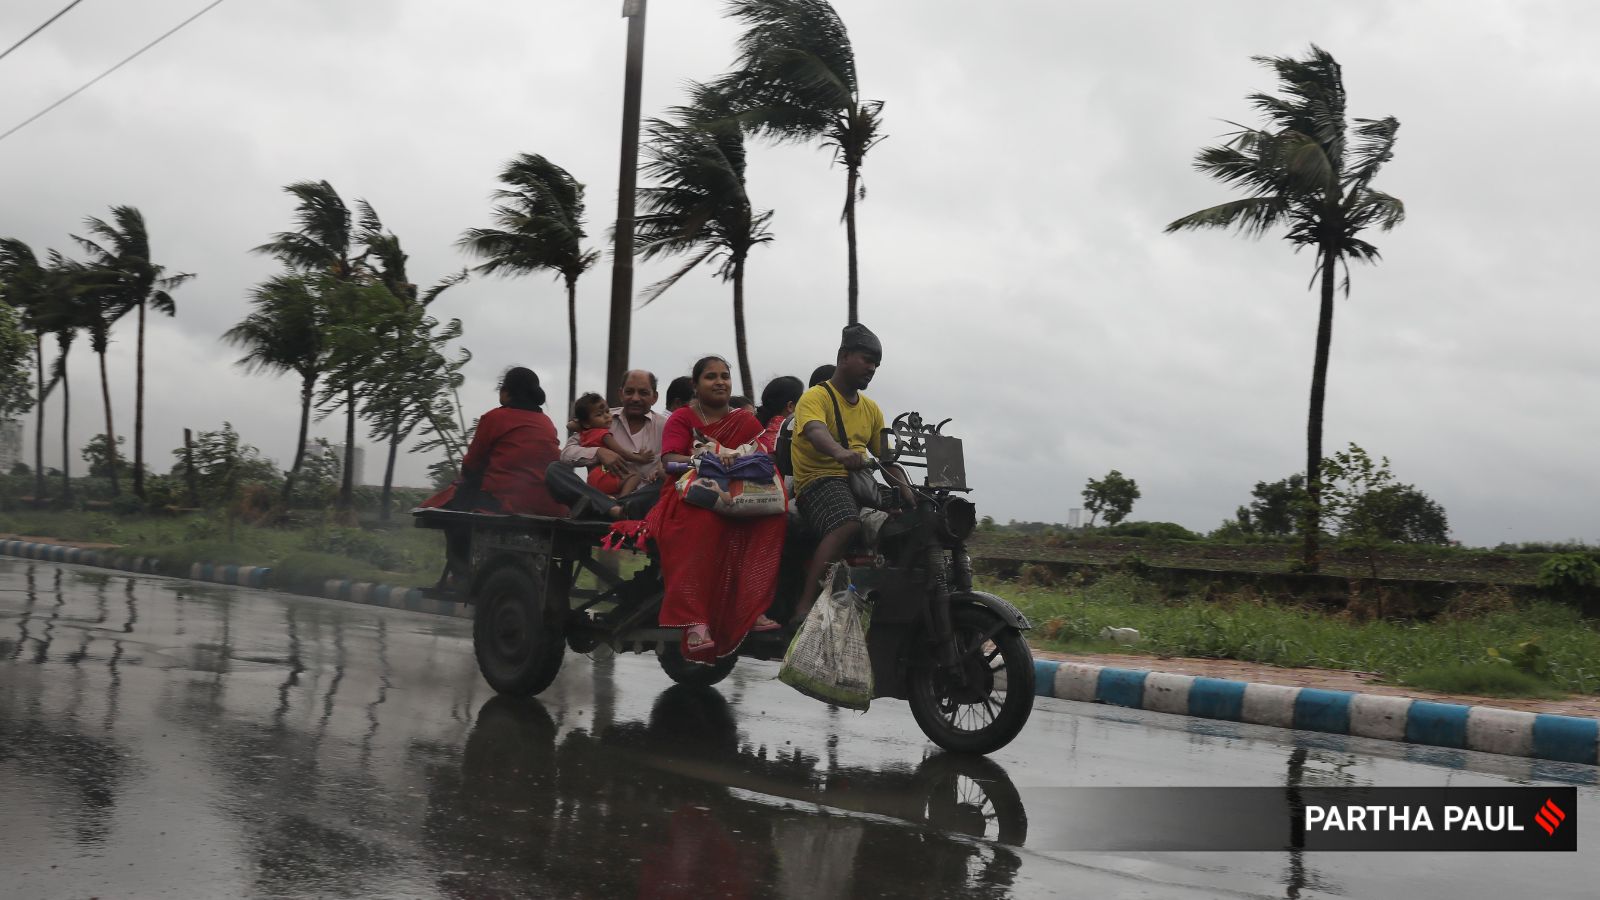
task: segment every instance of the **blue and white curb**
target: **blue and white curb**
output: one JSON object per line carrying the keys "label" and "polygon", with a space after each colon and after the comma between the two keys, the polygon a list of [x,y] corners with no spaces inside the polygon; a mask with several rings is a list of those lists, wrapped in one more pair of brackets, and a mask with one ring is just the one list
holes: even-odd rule
{"label": "blue and white curb", "polygon": [[470,619],[474,617],[472,605],[426,596],[421,589],[353,581],[346,579],[332,579],[324,582],[321,593],[324,598],[376,606],[385,608]]}
{"label": "blue and white curb", "polygon": [[1094,664],[1035,660],[1037,695],[1213,719],[1591,765],[1600,764],[1600,720],[1342,691],[1285,686],[1109,667]]}
{"label": "blue and white curb", "polygon": [[203,581],[252,588],[265,588],[272,569],[267,567],[228,565],[208,563],[193,563],[190,568],[188,577],[192,580]]}
{"label": "blue and white curb", "polygon": [[49,543],[41,543],[16,540],[2,540],[0,544],[0,555],[43,561],[79,564],[154,575],[159,569],[159,561],[153,558],[121,556],[107,552]]}

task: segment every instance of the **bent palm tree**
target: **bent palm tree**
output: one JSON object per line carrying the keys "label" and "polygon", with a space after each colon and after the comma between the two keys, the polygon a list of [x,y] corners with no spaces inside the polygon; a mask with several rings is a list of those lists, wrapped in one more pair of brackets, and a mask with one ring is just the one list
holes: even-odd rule
{"label": "bent palm tree", "polygon": [[72,499],[70,476],[70,386],[68,376],[68,359],[72,345],[79,330],[85,328],[91,317],[86,309],[92,300],[86,302],[84,295],[94,289],[92,276],[83,264],[65,257],[57,251],[50,250],[46,272],[42,324],[56,339],[58,354],[52,365],[51,381],[46,394],[58,384],[62,390],[62,429],[61,436],[62,458],[62,501],[70,503]]}
{"label": "bent palm tree", "polygon": [[222,340],[247,351],[236,363],[250,372],[294,373],[301,378],[301,413],[294,459],[283,488],[283,499],[287,502],[304,461],[311,408],[318,380],[327,367],[330,351],[327,330],[328,320],[326,294],[333,289],[332,278],[320,275],[287,274],[274,277],[254,288],[251,297],[252,312],[222,335]]}
{"label": "bent palm tree", "polygon": [[881,140],[882,102],[862,100],[852,43],[842,19],[827,0],[729,0],[726,14],[747,28],[738,41],[734,71],[723,80],[723,88],[736,98],[739,119],[752,133],[781,142],[821,140],[847,170],[847,193],[842,215],[847,231],[848,269],[848,322],[858,322],[859,285],[856,216],[856,203],[866,196],[860,173],[867,152]]}
{"label": "bent palm tree", "polygon": [[728,98],[715,87],[690,83],[691,103],[670,110],[671,120],[651,119],[642,170],[658,183],[637,192],[641,211],[636,220],[636,248],[644,259],[688,253],[691,258],[675,272],[644,291],[645,303],[652,302],[704,261],[718,262],[717,275],[732,284],[735,337],[743,393],[755,397],[747,344],[744,311],[744,270],[751,248],[774,240],[767,226],[773,211],[757,211],[746,194],[746,152],[741,129],[728,115]]}
{"label": "bent palm tree", "polygon": [[[112,224],[92,217],[85,221],[91,239],[75,238],[91,255],[90,264],[115,274],[120,304],[137,310],[135,409],[132,485],[135,496],[144,499],[144,394],[146,307],[168,316],[174,316],[177,308],[169,292],[195,277],[192,273],[165,274],[165,268],[152,262],[147,226],[141,212],[132,206],[114,206],[112,210]],[[112,454],[112,479],[115,486],[115,458]],[[106,433],[111,434],[109,410]]]}
{"label": "bent palm tree", "polygon": [[[328,181],[306,182],[288,184],[284,190],[297,198],[295,217],[300,227],[298,231],[276,233],[272,241],[255,248],[253,252],[271,255],[291,269],[307,273],[322,273],[335,283],[322,293],[326,309],[336,317],[349,322],[360,313],[354,306],[366,294],[354,289],[360,283],[362,258],[350,256],[356,244],[351,211]],[[346,409],[346,430],[344,460],[338,504],[341,510],[353,507],[354,440],[357,410],[354,385],[349,385],[342,402]],[[297,461],[303,461],[303,447],[295,449]]]}
{"label": "bent palm tree", "polygon": [[1392,158],[1399,122],[1393,118],[1354,120],[1353,138],[1347,133],[1346,98],[1340,66],[1330,54],[1313,44],[1306,58],[1256,57],[1256,61],[1275,72],[1285,97],[1254,93],[1248,99],[1266,120],[1263,129],[1242,128],[1224,145],[1200,150],[1194,168],[1249,196],[1198,211],[1168,224],[1166,232],[1204,228],[1233,229],[1256,238],[1281,224],[1288,229],[1284,237],[1296,248],[1313,247],[1316,254],[1313,283],[1320,277],[1321,292],[1307,431],[1307,522],[1304,530],[1303,567],[1314,572],[1319,564],[1319,543],[1323,412],[1333,316],[1336,267],[1344,266],[1343,290],[1349,296],[1349,259],[1374,263],[1380,258],[1376,247],[1359,236],[1368,227],[1390,230],[1404,219],[1405,209],[1401,200],[1370,187],[1382,165]]}
{"label": "bent palm tree", "polygon": [[506,187],[496,190],[491,198],[497,203],[492,212],[494,227],[468,229],[456,243],[462,250],[485,261],[474,270],[485,275],[526,275],[545,270],[558,274],[566,285],[569,327],[569,376],[567,409],[569,414],[575,397],[578,347],[576,319],[576,285],[579,277],[599,259],[598,251],[584,251],[584,185],[556,164],[539,155],[521,154],[506,165],[498,178]]}

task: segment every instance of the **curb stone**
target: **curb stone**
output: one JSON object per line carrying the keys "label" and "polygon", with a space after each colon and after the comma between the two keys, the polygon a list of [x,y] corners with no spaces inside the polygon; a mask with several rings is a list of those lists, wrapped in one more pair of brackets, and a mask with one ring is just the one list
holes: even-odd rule
{"label": "curb stone", "polygon": [[1264,725],[1588,765],[1600,765],[1600,719],[1537,713],[1344,691],[1295,687],[1050,660],[1035,660],[1036,695],[1198,717]]}
{"label": "curb stone", "polygon": [[[422,589],[338,579],[322,582],[319,596],[328,599],[359,603],[386,608],[469,619],[473,619],[473,607],[468,604],[424,596]],[[71,563],[146,574],[170,574],[161,572],[159,560],[145,557],[127,558],[108,553],[56,544],[7,540],[0,542],[0,555],[42,561]],[[260,589],[279,588],[272,577],[273,570],[268,567],[197,562],[190,566],[186,575],[169,575],[189,580]]]}

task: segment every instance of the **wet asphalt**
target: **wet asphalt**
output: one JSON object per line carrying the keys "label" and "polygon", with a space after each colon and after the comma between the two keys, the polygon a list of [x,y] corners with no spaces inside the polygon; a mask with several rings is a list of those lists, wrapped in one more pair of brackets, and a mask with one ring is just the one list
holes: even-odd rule
{"label": "wet asphalt", "polygon": [[0,895],[6,898],[151,897],[1082,897],[1595,897],[1600,889],[1600,825],[1581,830],[1579,854],[1088,853],[1062,850],[1078,821],[1065,786],[1579,784],[1579,820],[1600,814],[1595,768],[1286,731],[1041,699],[1023,736],[986,760],[944,755],[922,738],[903,703],[881,700],[864,716],[807,700],[774,680],[776,665],[746,662],[714,690],[674,687],[649,655],[568,657],[558,681],[536,701],[496,699],[475,673],[468,622],[279,594],[0,558]]}

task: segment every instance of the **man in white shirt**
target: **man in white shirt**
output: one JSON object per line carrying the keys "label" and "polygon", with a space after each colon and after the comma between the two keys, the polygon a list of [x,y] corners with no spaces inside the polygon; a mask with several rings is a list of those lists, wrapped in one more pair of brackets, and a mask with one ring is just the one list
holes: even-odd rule
{"label": "man in white shirt", "polygon": [[[662,472],[659,457],[666,418],[652,409],[658,399],[656,375],[644,370],[631,370],[625,374],[621,395],[621,406],[612,410],[611,434],[621,446],[634,452],[650,454],[650,462],[630,463],[606,447],[583,447],[576,433],[570,435],[561,453],[560,462],[552,465],[547,473],[547,483],[557,498],[575,506],[573,516],[580,517],[606,510],[612,501],[602,504],[601,498],[590,495],[595,492],[575,473],[575,468],[599,465],[620,477],[635,473],[641,477],[641,488],[629,497],[619,499],[626,518],[641,518],[658,497]],[[579,506],[578,496],[587,501]]]}

